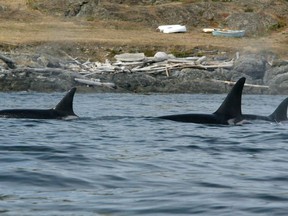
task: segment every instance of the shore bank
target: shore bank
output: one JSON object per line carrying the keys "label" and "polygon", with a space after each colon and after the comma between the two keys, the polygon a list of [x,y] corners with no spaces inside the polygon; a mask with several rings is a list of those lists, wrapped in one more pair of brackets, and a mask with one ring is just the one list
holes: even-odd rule
{"label": "shore bank", "polygon": [[[288,32],[287,25],[287,1],[268,2],[261,4],[256,0],[250,1],[174,1],[170,0],[148,1],[140,1],[128,0],[123,1],[109,0],[97,1],[35,0],[31,1],[21,0],[10,1],[4,0],[0,2],[0,30],[0,53],[3,57],[0,61],[0,91],[65,91],[73,86],[77,86],[79,91],[94,92],[178,93],[226,93],[234,81],[243,76],[247,78],[245,92],[252,94],[288,94],[287,67],[288,56],[287,51]],[[246,33],[243,38],[231,38],[215,37],[211,34],[203,33],[202,29],[206,27],[236,29],[244,29]],[[145,59],[141,62],[119,64],[113,56],[126,53],[141,53],[145,53]],[[187,32],[182,34],[163,34],[156,30],[158,26],[164,24],[181,24],[187,26]],[[175,59],[167,59],[162,63],[153,56],[160,51],[175,55],[185,62],[175,62]],[[186,57],[206,58],[200,62],[187,60]]]}
{"label": "shore bank", "polygon": [[244,75],[247,79],[244,91],[249,94],[288,94],[288,61],[276,58],[272,53],[266,54],[237,53],[233,56],[229,56],[228,53],[223,52],[219,55],[183,58],[177,58],[172,55],[161,52],[157,53],[153,56],[148,57],[143,53],[133,53],[123,54],[122,56],[132,56],[132,60],[122,59],[120,55],[115,56],[114,60],[107,60],[104,62],[82,61],[69,55],[64,53],[62,57],[44,54],[24,55],[20,53],[10,53],[6,52],[1,54],[0,77],[0,91],[37,91],[41,92],[64,91],[74,86],[83,92],[105,92],[128,93],[227,93],[235,81]]}

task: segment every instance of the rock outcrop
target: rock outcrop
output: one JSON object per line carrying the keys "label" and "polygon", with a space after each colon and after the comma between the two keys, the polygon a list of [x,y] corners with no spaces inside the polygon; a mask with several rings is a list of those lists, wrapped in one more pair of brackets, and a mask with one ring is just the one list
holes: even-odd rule
{"label": "rock outcrop", "polygon": [[189,28],[210,26],[223,28],[242,29],[246,30],[247,35],[262,35],[265,33],[285,26],[288,19],[287,7],[288,9],[288,2],[284,0],[280,1],[261,1],[261,3],[257,0],[225,1],[182,1],[176,2],[172,0],[144,0],[140,1],[136,0],[72,0],[35,0],[29,1],[30,7],[48,13],[60,16],[73,17],[80,17],[92,20],[103,20],[126,21],[131,21],[149,26],[154,28],[161,24],[177,23],[185,25]]}

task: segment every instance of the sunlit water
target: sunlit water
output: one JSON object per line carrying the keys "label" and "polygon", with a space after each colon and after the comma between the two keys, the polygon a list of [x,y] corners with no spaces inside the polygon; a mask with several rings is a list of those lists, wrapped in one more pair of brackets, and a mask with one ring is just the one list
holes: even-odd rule
{"label": "sunlit water", "polygon": [[[122,216],[147,215],[222,215],[288,215],[288,125],[263,122],[258,122],[241,126],[209,126],[160,120],[152,117],[178,113],[212,113],[218,108],[226,95],[155,95],[121,94],[81,94],[76,92],[74,103],[74,110],[81,118],[69,121],[47,120],[0,119],[1,128],[0,147],[0,211],[1,215],[118,215]],[[36,93],[0,93],[0,109],[13,108],[49,108],[57,103],[65,93],[44,94]],[[243,113],[269,115],[285,96],[267,96],[243,95]]]}

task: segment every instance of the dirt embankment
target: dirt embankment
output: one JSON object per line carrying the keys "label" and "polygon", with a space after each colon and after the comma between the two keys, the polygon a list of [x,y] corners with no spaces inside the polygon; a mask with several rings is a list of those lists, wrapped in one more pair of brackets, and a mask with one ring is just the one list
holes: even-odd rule
{"label": "dirt embankment", "polygon": [[[262,52],[272,52],[277,54],[281,57],[287,59],[288,37],[287,25],[288,21],[288,2],[284,0],[271,1],[266,0],[218,1],[195,1],[191,0],[175,1],[156,0],[152,1],[118,0],[37,0],[2,0],[0,4],[0,44],[3,50],[12,50],[16,48],[29,52],[33,50],[45,52],[55,52],[60,56],[59,50],[63,50],[75,57],[103,60],[122,52],[144,52],[149,56],[160,50],[178,55],[200,55],[207,54],[211,50],[231,51],[234,55],[235,51]],[[203,34],[200,30],[204,27],[218,27],[245,28],[248,36],[240,39],[216,38],[209,34]],[[188,33],[182,34],[165,35],[156,31],[157,26],[163,24],[174,24],[176,23],[185,24],[188,28]]]}

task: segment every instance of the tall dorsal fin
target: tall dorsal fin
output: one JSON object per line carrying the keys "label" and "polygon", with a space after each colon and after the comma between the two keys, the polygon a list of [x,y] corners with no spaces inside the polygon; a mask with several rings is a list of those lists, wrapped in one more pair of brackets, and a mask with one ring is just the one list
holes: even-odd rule
{"label": "tall dorsal fin", "polygon": [[276,110],[268,117],[274,121],[279,122],[288,120],[287,119],[287,112],[288,102],[288,98],[287,98],[283,100],[276,109]]}
{"label": "tall dorsal fin", "polygon": [[242,92],[246,78],[244,77],[243,77],[239,79],[233,87],[225,99],[216,112],[214,112],[214,114],[227,116],[227,118],[233,118],[238,117],[242,115],[241,104]]}
{"label": "tall dorsal fin", "polygon": [[73,110],[73,103],[74,95],[76,91],[76,87],[72,87],[74,88],[71,88],[58,104],[55,106],[54,110],[61,112],[63,112],[67,114],[68,115],[75,115],[74,111]]}

